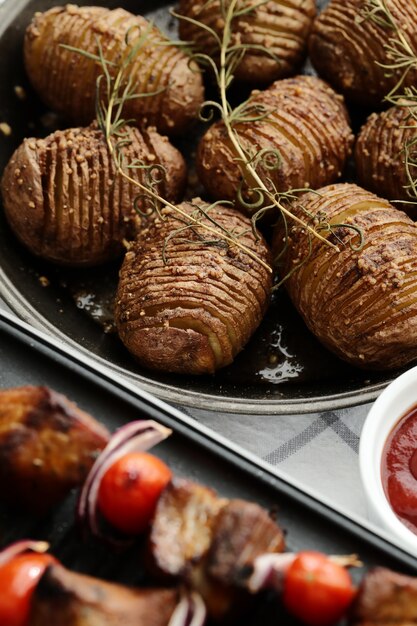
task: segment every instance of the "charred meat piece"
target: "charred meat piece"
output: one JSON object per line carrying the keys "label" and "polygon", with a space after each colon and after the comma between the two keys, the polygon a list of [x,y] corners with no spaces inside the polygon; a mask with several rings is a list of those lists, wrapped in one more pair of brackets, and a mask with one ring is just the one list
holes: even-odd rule
{"label": "charred meat piece", "polygon": [[68,571],[61,566],[52,566],[46,570],[37,587],[33,597],[29,626],[44,626],[48,624],[58,625],[57,618],[59,616],[59,626],[167,626],[179,599],[177,590],[152,589],[141,590],[105,582],[91,577]]}
{"label": "charred meat piece", "polygon": [[107,443],[109,436],[107,429],[98,423],[89,415],[81,410],[64,396],[44,387],[28,386],[0,391],[0,496],[13,504],[23,505],[38,513],[42,513],[53,506],[67,494],[70,489],[82,484],[98,455]]}
{"label": "charred meat piece", "polygon": [[284,548],[283,532],[271,519],[266,511],[257,505],[239,500],[226,500],[218,498],[213,491],[190,481],[177,480],[172,482],[161,496],[155,515],[150,538],[150,548],[153,566],[161,575],[179,578],[198,592],[204,599],[209,614],[215,618],[234,615],[244,606],[247,598],[244,588],[247,573],[256,557],[266,552],[281,552]]}
{"label": "charred meat piece", "polygon": [[213,490],[187,480],[174,479],[162,493],[155,514],[150,537],[150,549],[153,563],[160,574],[177,577],[186,576],[188,571],[203,558],[208,551],[212,540],[213,526],[218,512],[226,504],[226,500],[219,499]]}
{"label": "charred meat piece", "polygon": [[410,625],[417,622],[417,579],[397,573],[385,568],[380,567],[369,571],[363,579],[354,605],[352,609],[351,622],[356,625],[367,626],[388,624],[391,626]]}
{"label": "charred meat piece", "polygon": [[242,500],[231,500],[218,514],[213,532],[213,537],[207,560],[207,573],[217,580],[226,584],[243,585],[246,580],[247,567],[251,565],[255,558],[265,553],[280,553],[285,549],[284,535],[282,531],[272,519],[266,510],[256,504]]}

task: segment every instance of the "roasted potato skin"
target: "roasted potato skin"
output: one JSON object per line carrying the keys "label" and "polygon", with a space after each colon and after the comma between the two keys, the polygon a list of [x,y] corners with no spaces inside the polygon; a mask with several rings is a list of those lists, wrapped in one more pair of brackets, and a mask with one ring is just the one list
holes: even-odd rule
{"label": "roasted potato skin", "polygon": [[[101,131],[93,124],[89,127],[57,131],[44,139],[25,139],[12,156],[3,174],[1,187],[4,209],[10,226],[20,240],[32,253],[55,263],[71,266],[93,266],[120,256],[123,250],[123,238],[132,239],[142,223],[134,206],[135,197],[142,192],[120,175]],[[185,162],[178,150],[152,128],[141,130],[126,125],[125,130],[130,143],[122,149],[127,163],[137,159],[148,165],[162,164],[166,172],[166,180],[158,185],[160,193],[168,200],[177,201],[182,194],[186,178]],[[146,174],[140,169],[130,169],[127,174],[139,182],[144,182]]]}
{"label": "roasted potato skin", "polygon": [[[371,369],[386,370],[403,366],[417,358],[417,307],[415,295],[417,288],[416,276],[417,268],[416,246],[417,242],[417,227],[407,215],[395,208],[388,202],[353,184],[337,184],[300,196],[299,201],[292,208],[296,215],[305,215],[305,210],[330,224],[348,224],[363,231],[364,245],[359,251],[354,249],[360,244],[358,232],[351,228],[339,227],[334,234],[328,236],[330,241],[339,246],[340,252],[330,247],[316,238],[312,238],[310,251],[309,237],[296,226],[291,227],[282,276],[293,270],[285,284],[293,302],[308,326],[321,342],[340,357],[356,366]],[[277,253],[282,246],[285,237],[282,225],[277,228],[275,244]]]}
{"label": "roasted potato skin", "polygon": [[[269,302],[272,279],[269,270],[236,246],[227,246],[223,239],[217,244],[208,243],[217,237],[200,227],[184,229],[187,218],[180,216],[172,209],[165,208],[163,221],[158,219],[138,237],[134,245],[127,253],[121,269],[115,309],[115,320],[121,340],[141,364],[148,368],[185,374],[207,374],[229,364],[246,343],[261,321]],[[270,253],[262,237],[256,238],[251,229],[250,221],[234,209],[217,205],[210,210],[210,216],[222,227],[231,232],[241,233],[239,241],[266,263],[270,263]],[[197,198],[192,203],[184,202],[178,208],[186,215],[193,213],[197,207],[207,208],[207,204]],[[202,218],[207,224],[212,225],[207,218]]]}
{"label": "roasted potato skin", "polygon": [[[391,34],[388,29],[378,25],[369,19],[364,20],[362,10],[364,6],[364,0],[331,0],[315,21],[309,41],[309,52],[311,60],[318,73],[349,100],[357,104],[372,107],[381,106],[382,100],[397,83],[403,71],[401,67],[396,73],[388,72],[381,65],[389,63],[385,47]],[[417,5],[409,0],[386,0],[386,3],[394,18],[396,23],[406,35],[413,50],[417,53]],[[416,82],[417,72],[413,70],[407,73],[404,85],[411,85]]]}
{"label": "roasted potato skin", "polygon": [[[256,171],[265,182],[270,178],[278,191],[284,192],[293,189],[308,187],[315,189],[334,181],[340,176],[352,148],[353,138],[343,100],[325,83],[318,78],[307,76],[299,76],[276,82],[264,92],[253,92],[250,103],[261,105],[270,113],[267,117],[256,122],[236,123],[233,128],[239,136],[242,146],[253,153],[269,149],[278,151],[280,160],[277,167],[271,170],[260,164]],[[197,169],[200,180],[214,198],[240,201],[236,197],[242,176],[237,156],[223,124],[217,121],[205,134],[200,141],[197,156]],[[248,191],[248,186],[243,185],[242,192],[246,202],[257,200]],[[250,207],[240,205],[241,210],[251,213]]]}
{"label": "roasted potato skin", "polygon": [[65,397],[45,387],[27,386],[0,391],[0,491],[1,497],[16,505],[22,506],[36,513],[42,513],[51,508],[64,497],[73,488],[82,484],[98,455],[107,443],[109,436],[107,429]]}
{"label": "roasted potato skin", "polygon": [[170,618],[179,600],[179,595],[176,589],[151,589],[141,590],[107,582],[67,570],[58,564],[47,569],[40,580],[32,598],[31,609],[28,626],[45,626],[45,624],[58,624],[57,619],[59,615],[59,626],[168,626]]}
{"label": "roasted potato skin", "polygon": [[[285,4],[271,0],[259,5],[249,13],[234,20],[233,24],[232,41],[248,45],[263,46],[268,52],[260,50],[248,50],[234,73],[235,80],[249,83],[259,86],[266,86],[279,79],[291,75],[300,65],[305,53],[307,41],[316,13],[315,0],[288,0]],[[181,0],[179,6],[179,14],[198,21],[214,29],[217,34],[221,37],[223,23],[219,0],[203,1]],[[197,50],[215,58],[218,51],[214,37],[207,31],[186,20],[180,20],[179,27],[181,38],[186,41],[194,41]],[[249,2],[241,2],[237,9],[249,7]]]}
{"label": "roasted potato skin", "polygon": [[[407,107],[394,106],[384,112],[372,114],[362,128],[358,136],[355,148],[355,157],[356,169],[359,183],[364,187],[392,201],[397,200],[409,201],[413,199],[407,194],[407,187],[410,182],[407,175],[404,147],[417,138],[417,122],[411,117]],[[413,218],[417,218],[417,208],[411,204],[395,202],[395,207],[403,210]]]}
{"label": "roasted potato skin", "polygon": [[[24,51],[26,69],[32,84],[47,105],[78,125],[89,124],[95,117],[96,79],[103,72],[99,63],[63,48],[62,43],[93,54],[98,54],[97,37],[100,41],[105,59],[118,64],[130,50],[125,41],[128,32],[132,43],[149,28],[149,22],[143,17],[134,15],[120,8],[110,10],[103,7],[78,7],[72,4],[62,7],[55,7],[43,13],[36,14],[26,32]],[[201,76],[196,68],[190,70],[188,57],[176,46],[157,44],[168,39],[154,26],[132,64],[130,73],[135,93],[148,94],[159,92],[154,95],[128,100],[125,105],[123,114],[126,119],[134,119],[140,126],[155,125],[160,132],[175,135],[182,135],[194,121],[203,100],[203,88]],[[109,65],[109,72],[116,71]]]}

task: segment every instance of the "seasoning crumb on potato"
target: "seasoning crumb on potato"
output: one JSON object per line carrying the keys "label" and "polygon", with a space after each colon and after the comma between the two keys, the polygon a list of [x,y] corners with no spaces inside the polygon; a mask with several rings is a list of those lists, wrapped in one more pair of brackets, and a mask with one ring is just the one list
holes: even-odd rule
{"label": "seasoning crumb on potato", "polygon": [[[349,100],[355,103],[371,107],[381,106],[382,100],[395,87],[405,69],[400,67],[396,72],[389,71],[381,66],[390,62],[385,46],[389,43],[389,39],[394,36],[393,30],[378,24],[370,19],[363,19],[364,0],[331,0],[315,21],[309,41],[309,52],[311,60],[318,73]],[[417,3],[409,0],[386,0],[386,5],[398,26],[405,35],[413,50],[417,54]],[[417,69],[411,69],[405,78],[404,86],[416,84],[417,76]]]}
{"label": "seasoning crumb on potato", "polygon": [[[404,201],[395,203],[395,207],[400,208],[406,212],[412,217],[417,217],[416,205],[409,202],[413,200],[412,192],[408,193],[410,182],[407,172],[405,147],[417,140],[417,122],[411,115],[410,109],[406,106],[395,106],[379,114],[375,113],[370,116],[359,133],[355,148],[355,159],[358,181],[366,188],[392,201]],[[409,157],[414,159],[415,147],[412,147]],[[410,175],[414,178],[414,167],[410,166]]]}
{"label": "seasoning crumb on potato", "polygon": [[[346,109],[342,97],[337,95],[326,83],[315,77],[305,75],[276,82],[264,92],[253,92],[250,103],[264,106],[269,115],[255,122],[236,122],[234,128],[242,145],[250,154],[269,149],[275,149],[281,157],[277,167],[273,171],[260,164],[256,170],[268,188],[270,179],[278,191],[282,192],[307,186],[315,189],[335,181],[340,177],[352,148],[353,138]],[[197,170],[201,181],[210,194],[216,199],[236,200],[238,205],[237,193],[242,176],[239,161],[223,124],[218,122],[212,125],[200,141],[197,157]],[[246,202],[253,200],[249,185],[245,184],[242,191]],[[240,206],[249,213],[251,208]]]}
{"label": "seasoning crumb on potato", "polygon": [[[112,10],[102,7],[82,7],[69,4],[35,15],[26,32],[24,50],[26,70],[33,86],[47,105],[56,111],[64,115],[76,125],[89,124],[95,117],[96,81],[102,70],[100,63],[62,47],[62,43],[97,56],[99,51],[98,40],[101,45],[104,58],[115,65],[107,65],[108,72],[115,74],[123,59],[127,57],[132,47],[141,35],[145,34],[151,24],[143,17],[134,15],[121,8]],[[160,132],[170,135],[181,135],[194,123],[204,96],[201,76],[196,67],[189,67],[189,57],[175,45],[167,44],[168,40],[154,25],[131,64],[128,74],[133,81],[134,92],[149,95],[127,100],[124,109],[125,119],[134,119],[139,126],[155,125]],[[125,43],[128,35],[129,43]]]}
{"label": "seasoning crumb on potato", "polygon": [[[115,310],[116,322],[120,338],[141,365],[152,369],[185,374],[206,374],[228,365],[247,342],[260,323],[268,305],[272,283],[271,273],[263,265],[236,246],[228,246],[225,241],[208,232],[201,226],[186,228],[186,218],[180,216],[171,209],[164,209],[164,220],[153,223],[145,234],[139,234],[134,246],[126,255],[121,270]],[[239,241],[266,263],[270,262],[270,253],[263,239],[254,237],[249,220],[232,208],[216,206],[209,210],[209,216],[229,232],[235,232]],[[197,206],[207,210],[207,204],[198,198],[178,205],[181,211],[198,215]],[[206,218],[201,218],[207,225],[212,223]]]}
{"label": "seasoning crumb on potato", "polygon": [[[237,11],[252,6],[253,10],[233,21],[232,42],[236,44],[263,46],[265,50],[249,48],[236,70],[234,75],[236,80],[261,85],[267,85],[277,79],[286,77],[298,69],[306,51],[307,41],[316,13],[315,0],[288,0],[284,3],[273,1],[261,3],[253,1],[240,0],[237,6]],[[224,24],[221,15],[220,0],[180,0],[179,13],[210,27],[221,37]],[[179,24],[180,35],[183,40],[194,42],[194,49],[215,58],[218,52],[215,40],[208,31],[182,18]]]}
{"label": "seasoning crumb on potato", "polygon": [[[321,232],[339,246],[340,252],[310,236],[297,225],[291,226],[281,276],[293,269],[285,284],[294,304],[310,329],[324,345],[343,359],[358,367],[371,369],[386,370],[403,366],[417,359],[417,225],[404,213],[395,208],[388,202],[353,184],[346,183],[328,186],[313,193],[302,194],[291,208],[299,217],[307,211],[317,219],[319,215],[330,224],[350,224],[362,230],[365,245],[359,250],[352,249],[360,243],[356,230],[340,226],[333,234]],[[277,251],[282,248],[283,225],[276,232]]]}
{"label": "seasoning crumb on potato", "polygon": [[[124,239],[134,237],[141,224],[141,219],[135,209],[134,200],[141,190],[117,173],[114,157],[110,153],[102,132],[94,124],[89,127],[57,131],[44,139],[26,138],[12,156],[3,174],[1,188],[5,213],[11,227],[19,239],[34,254],[56,263],[72,266],[93,266],[122,255]],[[141,130],[126,125],[125,130],[129,144],[122,149],[127,162],[137,159],[145,164],[161,164],[166,170],[166,180],[158,184],[159,191],[168,200],[177,201],[183,193],[186,179],[186,167],[180,152],[153,129]],[[129,174],[134,180],[143,181],[145,175],[142,169],[130,169]]]}

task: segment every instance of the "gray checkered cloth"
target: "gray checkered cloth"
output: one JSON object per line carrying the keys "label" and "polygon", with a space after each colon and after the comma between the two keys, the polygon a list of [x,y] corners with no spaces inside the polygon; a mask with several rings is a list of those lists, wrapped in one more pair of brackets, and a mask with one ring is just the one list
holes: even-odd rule
{"label": "gray checkered cloth", "polygon": [[323,501],[330,502],[333,507],[357,519],[367,519],[367,508],[360,478],[358,460],[359,436],[368,411],[371,405],[367,404],[359,407],[303,415],[271,416],[236,415],[216,413],[209,411],[183,409],[186,413],[269,464],[291,482],[296,483]]}

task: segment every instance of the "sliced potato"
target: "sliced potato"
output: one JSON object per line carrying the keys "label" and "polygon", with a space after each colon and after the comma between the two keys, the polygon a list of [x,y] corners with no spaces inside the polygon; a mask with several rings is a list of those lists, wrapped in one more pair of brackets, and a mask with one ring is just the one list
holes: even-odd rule
{"label": "sliced potato", "polygon": [[[405,147],[410,146],[410,160],[415,158],[416,146],[411,146],[411,142],[417,141],[417,122],[410,116],[410,112],[407,107],[395,106],[380,114],[372,114],[362,128],[358,137],[355,149],[355,156],[356,168],[359,182],[367,189],[383,196],[391,201],[398,200],[409,201],[416,200],[409,188],[410,182],[407,172]],[[417,217],[417,208],[412,204],[395,202],[395,207],[400,208],[413,217]],[[410,177],[415,178],[414,167],[410,165]]]}
{"label": "sliced potato", "polygon": [[99,53],[99,43],[109,71],[113,76],[141,36],[145,36],[145,43],[138,51],[129,68],[129,75],[134,93],[143,96],[127,100],[123,112],[125,119],[134,119],[141,126],[155,125],[160,132],[176,135],[183,134],[195,120],[203,97],[202,79],[197,67],[189,68],[189,57],[179,47],[169,44],[169,40],[143,17],[134,15],[120,8],[112,10],[102,7],[79,7],[73,4],[68,4],[35,15],[26,32],[24,52],[26,69],[34,87],[46,104],[78,125],[89,124],[95,117],[96,79],[103,71],[100,63],[62,47],[68,45],[94,55]]}
{"label": "sliced potato", "polygon": [[[309,42],[309,51],[311,60],[319,75],[329,82],[335,89],[357,104],[373,107],[380,106],[383,99],[398,82],[404,69],[400,67],[397,71],[388,71],[382,66],[393,62],[387,54],[386,46],[391,38],[396,39],[396,34],[392,29],[376,23],[370,19],[363,19],[364,15],[363,10],[366,4],[363,0],[331,0],[315,21]],[[392,14],[395,22],[409,42],[413,51],[417,54],[417,4],[409,0],[385,0],[386,5]],[[408,73],[403,85],[414,85],[417,78],[417,71],[413,70]],[[376,18],[384,19],[383,14],[378,13]]]}
{"label": "sliced potato", "polygon": [[[235,123],[233,127],[248,154],[254,154],[273,149],[280,154],[276,169],[271,169],[261,162],[256,170],[268,188],[272,189],[271,181],[278,192],[285,192],[293,188],[303,188],[308,186],[315,189],[334,181],[340,176],[351,150],[353,139],[343,99],[317,77],[300,76],[276,82],[264,92],[253,92],[249,101],[253,106],[260,105],[269,114],[259,121]],[[242,172],[237,153],[222,122],[216,122],[204,135],[199,145],[197,156],[197,170],[202,183],[215,199],[236,200],[238,205],[249,214],[252,210],[247,206],[242,206],[237,195],[242,179]],[[247,175],[247,182],[243,183],[242,194],[246,202],[250,203],[258,199],[258,195],[248,191],[252,183]]]}
{"label": "sliced potato", "polygon": [[[245,10],[252,6],[252,10],[233,21],[232,42],[236,44],[243,44],[249,47],[234,74],[236,80],[247,82],[257,85],[267,85],[275,80],[289,76],[298,68],[304,56],[308,37],[316,13],[315,0],[288,0],[284,3],[279,0],[272,0],[262,3],[252,0],[241,0],[237,4],[237,10]],[[212,28],[222,38],[224,22],[221,11],[220,0],[180,0],[179,13],[185,17],[191,18]],[[218,47],[213,36],[205,29],[183,19],[179,26],[181,38],[187,41],[193,41],[195,49],[218,60]]]}
{"label": "sliced potato", "polygon": [[[235,245],[228,246],[222,237],[204,230],[202,226],[188,227],[187,215],[194,214],[206,224],[212,225],[208,217],[202,217],[200,209],[206,210],[208,205],[199,199],[178,206],[185,216],[178,215],[173,209],[164,209],[164,221],[157,220],[138,237],[132,249],[127,253],[121,269],[115,312],[116,323],[121,340],[143,366],[153,369],[188,374],[205,374],[229,364],[246,343],[261,321],[269,302],[272,280],[270,272],[258,261]],[[208,214],[222,228],[235,235],[240,242],[265,262],[270,261],[269,252],[263,238],[257,239],[252,231],[250,221],[234,209],[216,206]]]}
{"label": "sliced potato", "polygon": [[[140,227],[141,220],[135,208],[135,198],[143,192],[117,172],[116,164],[101,132],[94,124],[87,128],[78,128],[55,132],[44,139],[26,139],[15,152],[5,170],[1,183],[1,189],[6,216],[15,234],[34,254],[59,264],[75,266],[96,265],[122,255],[124,238],[133,238]],[[166,172],[166,181],[158,184],[159,192],[167,199],[178,200],[184,189],[186,174],[185,163],[180,153],[163,137],[151,128],[141,131],[133,127],[125,127],[127,144],[122,150],[126,164],[139,160],[145,165],[162,165]],[[146,183],[146,175],[143,169],[124,169],[135,180]]]}
{"label": "sliced potato", "polygon": [[[417,359],[417,227],[407,215],[371,193],[351,184],[336,184],[301,196],[293,208],[298,216],[312,215],[314,224],[330,225],[345,224],[358,228],[363,232],[364,244],[361,250],[354,249],[361,242],[358,233],[351,228],[335,226],[335,232],[331,234],[326,229],[320,232],[341,249],[337,251],[315,238],[310,238],[304,230],[294,225],[290,226],[287,250],[282,275],[292,272],[285,284],[293,302],[312,332],[331,350],[343,359],[359,367],[384,370],[402,366]],[[282,223],[276,232],[276,249],[280,249],[284,243],[284,231]]]}

